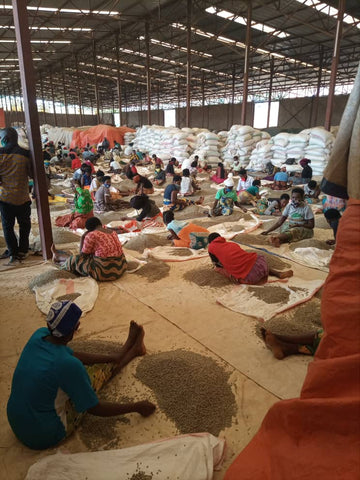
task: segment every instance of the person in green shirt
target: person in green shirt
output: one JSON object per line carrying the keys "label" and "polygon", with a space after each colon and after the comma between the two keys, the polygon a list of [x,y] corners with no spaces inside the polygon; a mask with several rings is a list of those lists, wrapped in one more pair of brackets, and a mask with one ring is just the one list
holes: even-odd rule
{"label": "person in green shirt", "polygon": [[228,177],[224,182],[225,187],[217,191],[215,198],[215,201],[212,208],[212,216],[220,216],[222,215],[227,216],[232,214],[234,206],[235,205],[241,208],[244,213],[246,213],[246,208],[242,207],[238,201],[237,195],[233,188],[234,188],[234,184],[231,173]]}
{"label": "person in green shirt", "polygon": [[239,203],[244,204],[251,204],[251,205],[256,207],[257,206],[257,202],[260,198],[259,192],[259,188],[261,185],[261,181],[257,179],[252,182],[252,185],[245,190],[239,193]]}

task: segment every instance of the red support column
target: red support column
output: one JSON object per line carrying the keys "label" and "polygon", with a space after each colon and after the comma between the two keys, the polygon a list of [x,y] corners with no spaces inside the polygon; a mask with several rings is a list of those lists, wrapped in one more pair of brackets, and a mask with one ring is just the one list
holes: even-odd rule
{"label": "red support column", "polygon": [[41,142],[39,121],[36,100],[36,96],[35,75],[31,51],[30,36],[28,23],[27,4],[26,0],[12,0],[13,12],[21,81],[24,103],[25,119],[34,175],[34,182],[39,223],[40,236],[41,240],[43,257],[46,260],[51,258],[52,232],[49,208],[46,179],[42,153],[42,146]]}

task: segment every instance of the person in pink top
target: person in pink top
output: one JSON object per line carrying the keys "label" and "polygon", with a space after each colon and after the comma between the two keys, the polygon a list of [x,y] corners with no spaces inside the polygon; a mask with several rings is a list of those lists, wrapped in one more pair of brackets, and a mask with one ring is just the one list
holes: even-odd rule
{"label": "person in pink top", "polygon": [[121,277],[127,268],[127,262],[120,243],[116,229],[112,229],[104,228],[100,220],[96,217],[92,217],[87,220],[85,226],[87,231],[82,235],[80,243],[80,253],[76,255],[70,255],[65,252],[57,250],[54,245],[52,246],[53,258],[53,262],[59,264],[61,269],[66,270],[81,276],[90,276],[98,281],[112,281]]}

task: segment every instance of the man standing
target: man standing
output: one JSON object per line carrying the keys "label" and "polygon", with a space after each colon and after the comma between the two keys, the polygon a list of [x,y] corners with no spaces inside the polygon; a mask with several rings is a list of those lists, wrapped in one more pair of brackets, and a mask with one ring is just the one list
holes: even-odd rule
{"label": "man standing", "polygon": [[[13,263],[26,257],[29,249],[29,236],[31,228],[31,202],[29,196],[29,192],[28,179],[31,174],[31,164],[29,156],[29,151],[22,149],[18,144],[18,134],[14,128],[6,128],[0,131],[1,148],[0,149],[0,210],[4,235],[8,251],[3,255],[11,258],[9,263]],[[19,242],[14,231],[15,220],[17,220],[19,227]]]}

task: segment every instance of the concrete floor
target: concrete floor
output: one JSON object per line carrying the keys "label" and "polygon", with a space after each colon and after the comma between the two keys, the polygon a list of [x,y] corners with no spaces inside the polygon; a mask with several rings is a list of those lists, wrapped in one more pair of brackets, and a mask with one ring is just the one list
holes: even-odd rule
{"label": "concrete floor", "polygon": [[[227,457],[222,471],[215,473],[215,479],[219,480],[223,477],[226,467],[255,434],[268,408],[279,399],[293,397],[299,394],[310,357],[293,357],[280,361],[275,360],[254,332],[255,320],[233,312],[216,303],[216,297],[220,292],[208,287],[199,287],[182,279],[184,272],[206,263],[208,259],[171,263],[170,276],[150,285],[145,278],[128,274],[115,283],[99,284],[99,295],[93,310],[84,317],[78,338],[124,341],[130,319],[134,319],[143,324],[146,332],[145,341],[148,353],[184,348],[213,357],[224,364],[231,373],[230,382],[237,401],[238,411],[231,427],[220,433],[226,438],[228,446]],[[9,395],[12,375],[23,346],[34,330],[44,325],[45,318],[37,308],[34,294],[30,292],[27,285],[32,277],[52,267],[48,264],[32,265],[30,260],[28,267],[2,272],[0,282],[1,340],[1,374],[0,391],[1,409],[0,426],[1,444],[0,459],[5,480],[18,480],[23,479],[29,467],[38,459],[55,451],[38,452],[29,450],[17,441],[8,425],[6,417],[6,403]],[[175,435],[178,431],[159,409],[152,417],[144,419],[134,414],[129,415],[130,424],[121,426],[116,444],[120,448]],[[135,399],[152,398],[152,393],[132,376],[138,358],[114,381],[119,388]],[[87,451],[79,436],[75,434],[60,447],[71,452]]]}
{"label": "concrete floor", "polygon": [[[225,437],[227,442],[227,454],[222,470],[214,474],[214,480],[221,480],[228,466],[239,452],[247,445],[258,429],[267,411],[277,400],[298,396],[311,358],[303,356],[290,357],[282,361],[276,360],[255,333],[256,320],[229,310],[216,302],[216,298],[228,290],[200,287],[183,279],[185,272],[208,264],[211,260],[205,258],[196,260],[170,263],[170,275],[156,282],[149,282],[146,278],[126,273],[118,282],[99,283],[99,294],[93,310],[84,317],[76,339],[97,339],[123,342],[127,333],[129,322],[133,319],[144,325],[147,351],[153,353],[182,348],[213,357],[230,372],[230,381],[237,403],[237,413],[230,427],[221,432],[220,436]],[[4,267],[6,260],[0,260],[0,314],[1,318],[0,355],[1,368],[0,373],[0,465],[1,477],[5,480],[23,480],[30,466],[44,456],[55,453],[56,449],[39,452],[24,447],[14,436],[7,422],[6,405],[10,392],[12,376],[20,354],[26,342],[34,331],[45,324],[45,317],[36,306],[35,296],[28,288],[29,280],[53,266],[32,255],[24,263],[22,267],[8,269]],[[118,426],[112,448],[122,448],[176,435],[176,426],[159,409],[151,417],[144,419],[136,414],[129,414],[130,423]],[[155,401],[153,393],[133,376],[139,359],[135,359],[119,376],[112,380],[114,387],[134,400],[148,398]],[[74,453],[88,450],[77,432],[60,446],[61,450]],[[294,274],[302,278],[326,279],[326,273],[308,268],[291,262]],[[322,240],[330,237],[329,231],[316,229],[315,237]],[[99,438],[98,449],[110,448]],[[125,250],[125,254],[141,255]],[[58,214],[52,211],[52,217]]]}

